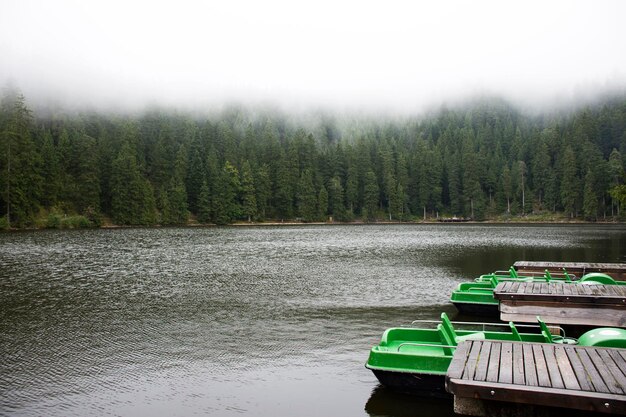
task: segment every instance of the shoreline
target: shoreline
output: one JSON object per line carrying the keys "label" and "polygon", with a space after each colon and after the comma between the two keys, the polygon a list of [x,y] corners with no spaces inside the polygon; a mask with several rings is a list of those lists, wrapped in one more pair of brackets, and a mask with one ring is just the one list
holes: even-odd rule
{"label": "shoreline", "polygon": [[97,227],[35,227],[2,229],[0,232],[13,232],[43,230],[74,230],[97,229],[158,228],[172,228],[176,227],[187,228],[237,227],[265,227],[288,226],[339,226],[400,225],[414,226],[425,225],[440,225],[444,226],[457,225],[506,225],[511,226],[552,225],[556,226],[563,225],[601,225],[605,226],[612,225],[626,225],[626,221],[609,220],[595,221],[554,219],[550,220],[538,220],[515,218],[516,219],[502,220],[492,219],[480,221],[467,220],[459,221],[424,220],[416,221],[377,221],[369,222],[359,221],[341,222],[337,221],[319,222],[305,222],[292,220],[286,221],[242,222],[220,225],[210,223],[202,224],[193,221],[186,224],[170,225],[120,225],[107,222]]}
{"label": "shoreline", "polygon": [[[365,222],[361,221],[341,222],[337,221],[329,222],[276,221],[256,222],[237,222],[225,225],[192,223],[176,225],[151,225],[147,226],[135,225],[121,225],[109,224],[98,227],[102,229],[137,228],[160,228],[183,227],[197,228],[222,227],[263,227],[286,226],[345,226],[392,225],[440,225],[444,226],[453,225],[478,225],[482,224],[489,225],[575,225],[626,225],[625,221],[597,221],[597,222],[578,220],[567,221],[559,220],[548,220],[538,221],[528,220],[502,221],[496,220],[474,221],[451,222],[439,221],[430,221],[385,221]],[[26,230],[24,229],[14,229],[17,230]]]}

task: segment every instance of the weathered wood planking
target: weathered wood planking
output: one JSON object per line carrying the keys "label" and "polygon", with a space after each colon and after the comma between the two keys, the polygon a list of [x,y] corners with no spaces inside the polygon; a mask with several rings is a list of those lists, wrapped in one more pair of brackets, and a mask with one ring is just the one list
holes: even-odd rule
{"label": "weathered wood planking", "polygon": [[614,285],[589,285],[560,282],[543,283],[539,282],[518,282],[511,285],[500,283],[494,290],[494,298],[499,301],[500,318],[505,321],[536,322],[536,316],[541,316],[543,320],[549,323],[582,325],[626,327],[626,286]]}
{"label": "weathered wood planking", "polygon": [[514,263],[514,267],[519,273],[530,272],[543,272],[547,270],[551,272],[562,272],[564,267],[568,273],[581,277],[588,273],[595,272],[599,272],[607,274],[617,280],[626,280],[626,264],[622,263],[591,263],[569,262],[556,262],[534,261],[518,261]]}
{"label": "weathered wood planking", "polygon": [[533,405],[559,407],[590,411],[619,414],[626,414],[626,349],[584,347],[572,345],[564,345],[476,340],[462,342],[458,346],[446,376],[446,390],[457,397],[510,402]]}

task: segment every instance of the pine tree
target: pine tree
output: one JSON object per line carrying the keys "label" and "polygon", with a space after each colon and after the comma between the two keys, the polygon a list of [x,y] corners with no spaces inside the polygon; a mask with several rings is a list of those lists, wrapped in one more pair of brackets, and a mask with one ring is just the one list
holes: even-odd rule
{"label": "pine tree", "polygon": [[159,190],[158,194],[157,203],[157,208],[159,213],[157,221],[160,225],[170,225],[174,223],[172,216],[172,212],[167,191],[164,185]]}
{"label": "pine tree", "polygon": [[5,93],[0,104],[0,144],[0,193],[5,210],[5,218],[9,227],[13,226],[22,227],[33,224],[36,213],[39,207],[39,199],[41,195],[42,180],[39,172],[41,164],[41,160],[31,136],[32,124],[32,113],[26,106],[24,97],[18,91],[9,89]]}
{"label": "pine tree", "polygon": [[502,187],[504,196],[506,200],[507,214],[511,214],[511,200],[513,187],[512,184],[512,180],[510,170],[508,166],[504,166],[502,174]]}
{"label": "pine tree", "polygon": [[561,185],[561,198],[564,210],[572,218],[576,216],[577,204],[579,198],[578,183],[578,179],[576,175],[576,161],[574,152],[570,146],[567,146],[564,152]]}
{"label": "pine tree", "polygon": [[460,188],[461,184],[458,165],[456,163],[456,158],[453,158],[450,162],[448,166],[448,179],[447,177],[450,206],[450,209],[453,215],[461,215],[463,211],[462,209],[461,194]]}
{"label": "pine tree", "polygon": [[42,134],[42,173],[42,178],[45,185],[42,190],[42,204],[46,207],[51,208],[57,204],[59,192],[62,186],[60,177],[61,173],[58,159],[52,136],[49,130],[45,129]]}
{"label": "pine tree", "polygon": [[393,156],[390,149],[383,148],[380,153],[382,172],[383,194],[387,202],[388,216],[390,220],[398,216],[400,210],[400,206],[397,193],[397,182],[393,165]]}
{"label": "pine tree", "polygon": [[241,206],[237,199],[240,189],[240,183],[238,170],[230,162],[226,161],[221,171],[220,180],[215,184],[214,202],[213,206],[214,210],[214,223],[222,225],[231,223],[241,215]]}
{"label": "pine tree", "polygon": [[318,216],[316,205],[317,201],[316,191],[313,182],[312,174],[310,169],[305,169],[302,173],[299,181],[297,199],[298,212],[303,221],[308,222],[314,221]]}
{"label": "pine tree", "polygon": [[379,202],[379,189],[375,173],[371,169],[365,174],[364,185],[364,211],[363,216],[364,220],[371,220],[375,219]]}
{"label": "pine tree", "polygon": [[[614,148],[611,153],[609,157],[609,170],[611,179],[610,184],[610,190],[614,189],[622,183],[624,178],[624,169],[622,155],[618,150]],[[613,215],[617,214],[619,217],[620,211],[620,205],[618,199],[612,199],[611,204],[611,214]]]}
{"label": "pine tree", "polygon": [[74,159],[75,163],[75,186],[76,194],[73,199],[76,210],[80,213],[98,213],[100,209],[100,188],[99,173],[97,159],[97,143],[95,139],[83,134],[75,142],[73,146],[75,155]]}
{"label": "pine tree", "polygon": [[211,199],[209,187],[206,181],[203,181],[200,192],[198,200],[197,214],[197,218],[200,223],[209,223],[211,220]]}
{"label": "pine tree", "polygon": [[242,208],[243,214],[249,222],[256,218],[257,212],[257,208],[256,193],[252,171],[249,161],[246,160],[243,164],[242,169],[241,176]]}
{"label": "pine tree", "polygon": [[189,206],[189,210],[194,213],[197,213],[198,209],[198,200],[202,185],[205,180],[205,169],[203,165],[203,160],[198,145],[196,144],[195,148],[192,150],[188,164],[188,169],[186,175],[186,181],[185,185],[188,196]]}
{"label": "pine tree", "polygon": [[293,173],[293,164],[288,157],[283,154],[279,163],[276,173],[274,200],[274,208],[278,217],[282,219],[293,217],[293,206],[295,193],[294,180],[292,177]]}
{"label": "pine tree", "polygon": [[591,220],[597,220],[598,200],[597,196],[594,190],[594,184],[595,180],[592,169],[589,169],[585,177],[584,193],[583,198],[583,213],[586,219]]}
{"label": "pine tree", "polygon": [[350,161],[348,166],[347,175],[345,195],[346,199],[347,207],[350,216],[354,215],[356,210],[358,206],[359,192],[359,185],[358,170],[356,164],[352,161]]}
{"label": "pine tree", "polygon": [[330,179],[328,190],[328,209],[331,214],[335,220],[342,221],[346,221],[346,216],[344,202],[344,191],[339,177],[336,176]]}
{"label": "pine tree", "polygon": [[318,210],[318,218],[323,221],[325,220],[328,212],[329,200],[329,196],[326,188],[322,185],[318,194],[317,204]]}
{"label": "pine tree", "polygon": [[172,224],[184,225],[188,222],[189,214],[187,200],[187,194],[185,184],[179,179],[173,179],[167,192],[169,200],[171,215],[170,220]]}
{"label": "pine tree", "polygon": [[148,225],[156,222],[156,205],[154,199],[154,195],[150,183],[141,175],[134,152],[126,141],[122,147],[117,157],[113,162],[111,169],[111,199],[112,203],[111,212],[113,219],[117,224],[124,225]]}
{"label": "pine tree", "polygon": [[549,175],[551,170],[550,163],[550,157],[547,144],[542,140],[538,147],[536,147],[531,166],[532,179],[534,192],[540,209],[542,208],[548,187]]}
{"label": "pine tree", "polygon": [[257,172],[256,183],[256,199],[258,208],[257,212],[262,219],[266,218],[268,213],[267,213],[271,196],[271,188],[270,169],[267,164],[262,164],[264,165],[260,166]]}

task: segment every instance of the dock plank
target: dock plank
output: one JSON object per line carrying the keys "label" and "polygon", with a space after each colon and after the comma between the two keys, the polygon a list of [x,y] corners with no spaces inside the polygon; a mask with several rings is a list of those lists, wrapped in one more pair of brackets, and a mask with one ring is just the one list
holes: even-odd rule
{"label": "dock plank", "polygon": [[548,345],[544,350],[545,358],[547,363],[548,371],[551,382],[553,388],[565,388],[564,382],[557,363],[554,349],[554,345]]}
{"label": "dock plank", "polygon": [[523,348],[522,344],[513,344],[513,383],[523,385],[525,384],[525,380]]}
{"label": "dock plank", "polygon": [[502,343],[492,343],[491,346],[490,358],[489,360],[486,381],[491,382],[497,382],[499,379],[499,360],[501,353],[501,349]]}
{"label": "dock plank", "polygon": [[492,342],[485,341],[482,345],[479,355],[479,358],[477,363],[476,370],[474,377],[475,380],[481,381],[485,381],[487,377],[488,367],[490,357]]}
{"label": "dock plank", "polygon": [[534,361],[536,368],[538,383],[539,386],[546,387],[552,387],[544,354],[543,350],[539,344],[533,344],[532,346]]}
{"label": "dock plank", "polygon": [[513,383],[513,360],[512,343],[502,343],[501,349],[499,371],[499,375],[498,382],[503,383]]}
{"label": "dock plank", "polygon": [[537,366],[535,362],[533,352],[532,345],[526,344],[522,344],[523,354],[523,362],[525,379],[526,385],[533,386],[538,386]]}
{"label": "dock plank", "polygon": [[575,375],[574,371],[564,350],[564,346],[556,345],[554,350],[557,363],[566,389],[580,390],[580,386]]}

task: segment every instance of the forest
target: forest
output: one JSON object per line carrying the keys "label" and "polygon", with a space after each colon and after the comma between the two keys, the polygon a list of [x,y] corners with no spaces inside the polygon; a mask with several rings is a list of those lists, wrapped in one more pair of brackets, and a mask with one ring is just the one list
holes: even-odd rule
{"label": "forest", "polygon": [[452,217],[483,221],[536,216],[591,221],[619,221],[626,193],[624,165],[626,161],[626,98],[618,95],[577,109],[546,114],[527,114],[501,99],[478,100],[464,105],[446,107],[418,116],[377,118],[318,111],[298,116],[279,111],[235,105],[204,114],[161,108],[129,113],[97,111],[73,112],[57,109],[31,110],[25,97],[16,89],[7,88],[0,101],[0,228],[62,227],[96,227],[106,225],[142,225],[229,224],[239,222],[322,222],[431,221]]}

